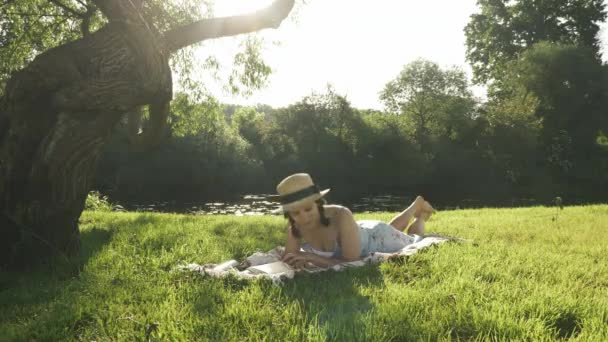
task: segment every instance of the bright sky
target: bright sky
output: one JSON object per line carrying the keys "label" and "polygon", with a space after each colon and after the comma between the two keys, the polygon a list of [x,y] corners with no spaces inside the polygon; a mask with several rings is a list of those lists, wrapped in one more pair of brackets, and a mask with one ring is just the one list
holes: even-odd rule
{"label": "bright sky", "polygon": [[[477,12],[476,0],[306,0],[306,5],[299,7],[296,13],[297,20],[287,20],[276,30],[263,30],[261,36],[268,41],[281,41],[281,45],[270,44],[264,53],[265,60],[273,70],[268,86],[245,99],[228,95],[217,88],[211,90],[224,103],[254,104],[262,103],[277,107],[289,105],[316,91],[323,92],[330,83],[339,94],[346,95],[348,100],[357,108],[383,108],[377,96],[386,83],[396,77],[404,65],[418,58],[424,58],[438,63],[443,67],[458,65],[471,74],[465,59],[465,38],[463,30],[471,14]],[[244,13],[269,5],[270,0],[216,0],[215,16],[223,16]],[[233,38],[222,38],[206,48],[212,48],[220,59],[224,56],[231,58],[235,51],[235,45],[238,40]],[[603,41],[608,43],[608,29],[605,24],[602,33]],[[483,89],[474,89],[477,96],[483,96]]]}

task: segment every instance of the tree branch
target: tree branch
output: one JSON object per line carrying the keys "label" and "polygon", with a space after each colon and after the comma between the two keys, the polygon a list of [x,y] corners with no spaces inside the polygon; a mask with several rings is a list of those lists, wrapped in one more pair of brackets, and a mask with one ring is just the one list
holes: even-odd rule
{"label": "tree branch", "polygon": [[93,5],[89,5],[80,0],[75,0],[79,3],[84,6],[85,6],[86,10],[85,12],[79,12],[76,10],[69,7],[58,0],[47,0],[50,2],[58,6],[68,13],[76,16],[82,20],[80,27],[81,33],[82,31],[83,36],[87,36],[90,32],[89,30],[91,19],[95,12],[97,8]]}
{"label": "tree branch", "polygon": [[72,18],[73,20],[73,17],[65,14],[45,14],[35,13],[15,12],[5,12],[5,14],[22,16],[33,17],[40,17],[38,18],[47,17],[67,18]]}
{"label": "tree branch", "polygon": [[85,1],[81,0],[75,0],[82,5],[82,6],[87,8],[89,7]]}
{"label": "tree branch", "polygon": [[123,21],[129,18],[138,17],[140,13],[142,6],[144,0],[91,0],[95,5],[104,15],[109,21]]}
{"label": "tree branch", "polygon": [[92,6],[86,6],[87,10],[83,17],[80,28],[83,35],[84,36],[86,36],[90,34],[90,25],[91,19],[94,14],[96,10],[96,6],[90,5]]}
{"label": "tree branch", "polygon": [[128,126],[129,140],[131,144],[130,149],[135,152],[141,152],[152,149],[160,144],[167,125],[167,120],[170,114],[170,99],[149,104],[149,118],[139,134],[142,117],[142,113],[140,108],[128,113]]}
{"label": "tree branch", "polygon": [[166,32],[164,36],[168,51],[173,52],[185,47],[204,40],[253,32],[266,28],[277,28],[291,11],[294,5],[294,0],[276,0],[273,4],[266,8],[247,15],[233,16],[229,17],[205,19]]}
{"label": "tree branch", "polygon": [[82,18],[84,15],[84,13],[81,13],[73,9],[62,3],[58,0],[47,0],[50,2],[58,6],[67,12],[72,14],[78,17]]}

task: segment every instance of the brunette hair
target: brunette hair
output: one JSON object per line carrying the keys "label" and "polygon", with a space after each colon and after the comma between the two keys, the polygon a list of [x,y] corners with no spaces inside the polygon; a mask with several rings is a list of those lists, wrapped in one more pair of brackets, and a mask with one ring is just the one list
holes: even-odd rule
{"label": "brunette hair", "polygon": [[[328,202],[323,198],[322,198],[315,201],[320,214],[320,221],[321,225],[325,226],[329,226],[330,220],[325,214],[324,209],[324,205]],[[295,223],[294,219],[290,216],[288,211],[284,212],[284,217],[288,219],[289,223],[289,228],[293,236],[297,238],[301,238],[302,237]]]}

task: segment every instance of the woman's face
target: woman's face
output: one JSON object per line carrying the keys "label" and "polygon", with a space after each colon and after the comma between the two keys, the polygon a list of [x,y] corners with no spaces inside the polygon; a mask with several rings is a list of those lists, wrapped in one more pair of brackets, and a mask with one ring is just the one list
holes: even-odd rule
{"label": "woman's face", "polygon": [[303,229],[312,228],[320,222],[320,216],[318,208],[316,203],[311,201],[290,209],[289,212],[290,217],[294,220],[298,228]]}

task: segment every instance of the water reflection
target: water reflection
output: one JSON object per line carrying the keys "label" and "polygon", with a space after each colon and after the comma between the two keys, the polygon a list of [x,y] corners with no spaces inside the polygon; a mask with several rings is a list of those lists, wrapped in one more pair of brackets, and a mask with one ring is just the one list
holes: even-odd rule
{"label": "water reflection", "polygon": [[268,200],[269,195],[263,194],[258,194],[254,195],[250,194],[235,200],[227,201],[205,202],[189,202],[169,201],[140,204],[127,204],[123,207],[129,211],[185,213],[199,215],[225,215],[248,216],[256,216],[272,214],[280,214],[279,204]]}
{"label": "water reflection", "polygon": [[414,196],[379,195],[381,196],[364,197],[353,203],[347,206],[354,212],[366,212],[389,211],[401,211],[414,200]]}
{"label": "water reflection", "polygon": [[[273,215],[282,214],[279,203],[269,199],[270,194],[249,194],[230,200],[224,201],[202,202],[166,201],[134,204],[123,204],[118,210],[153,212],[162,212],[185,213],[197,215],[225,215],[248,216]],[[330,199],[330,203],[341,204],[346,206],[356,213],[375,212],[383,211],[394,212],[401,211],[414,200],[415,196],[383,195],[372,195],[353,200],[345,201]],[[529,198],[521,198],[519,199],[510,199],[498,202],[487,201],[475,199],[462,199],[455,203],[442,203],[438,201],[432,201],[436,209],[443,210],[467,208],[496,207],[515,207],[541,205],[552,205],[551,202],[544,202]]]}
{"label": "water reflection", "polygon": [[[230,201],[220,201],[203,203],[197,202],[188,202],[168,201],[138,204],[125,204],[124,209],[129,211],[152,212],[165,212],[186,213],[198,215],[212,215],[216,214],[225,215],[248,216],[271,215],[282,214],[279,203],[274,201],[269,200],[269,194],[247,194],[238,199]],[[347,206],[354,212],[398,211],[404,209],[405,206],[412,201],[414,197],[387,195],[374,196],[360,198],[359,200],[346,202],[336,202]]]}

